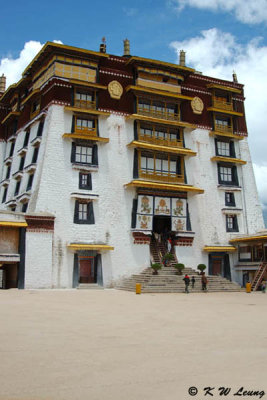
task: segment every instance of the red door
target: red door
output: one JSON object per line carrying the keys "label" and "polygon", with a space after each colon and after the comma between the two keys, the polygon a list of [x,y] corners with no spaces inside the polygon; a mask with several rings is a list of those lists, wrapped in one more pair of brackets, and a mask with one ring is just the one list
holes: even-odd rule
{"label": "red door", "polygon": [[89,258],[91,259],[81,259],[79,260],[80,272],[80,277],[79,282],[82,283],[93,283],[95,282],[94,277],[94,271],[93,258]]}
{"label": "red door", "polygon": [[222,263],[222,258],[214,258],[212,261],[212,275],[221,275]]}

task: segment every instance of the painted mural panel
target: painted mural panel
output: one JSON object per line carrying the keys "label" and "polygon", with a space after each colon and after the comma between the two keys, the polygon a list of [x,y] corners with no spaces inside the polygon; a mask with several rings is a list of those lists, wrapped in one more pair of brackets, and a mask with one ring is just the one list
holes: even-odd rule
{"label": "painted mural panel", "polygon": [[182,217],[186,217],[186,201],[185,199],[173,198],[172,201],[172,214],[173,216]]}
{"label": "painted mural panel", "polygon": [[155,205],[154,214],[157,215],[171,215],[170,198],[164,197],[155,197]]}
{"label": "painted mural panel", "polygon": [[143,230],[152,230],[152,228],[153,216],[149,215],[147,215],[137,214],[136,225],[136,229]]}
{"label": "painted mural panel", "polygon": [[138,206],[137,213],[146,214],[153,214],[153,196],[141,195],[139,195],[138,198]]}
{"label": "painted mural panel", "polygon": [[184,217],[179,218],[177,217],[172,217],[172,231],[186,231],[186,218]]}

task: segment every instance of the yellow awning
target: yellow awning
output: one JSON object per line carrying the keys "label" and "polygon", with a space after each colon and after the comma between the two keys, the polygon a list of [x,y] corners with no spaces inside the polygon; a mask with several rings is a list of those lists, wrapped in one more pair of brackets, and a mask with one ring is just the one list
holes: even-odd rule
{"label": "yellow awning", "polygon": [[208,252],[233,252],[237,250],[234,246],[204,246],[203,249],[203,251]]}
{"label": "yellow awning", "polygon": [[229,240],[230,243],[234,243],[256,241],[262,241],[267,240],[267,235],[253,235],[255,236],[245,237],[241,237]]}
{"label": "yellow awning", "polygon": [[76,243],[72,243],[67,246],[69,249],[76,250],[114,250],[114,247],[112,246],[101,244],[90,244]]}
{"label": "yellow awning", "polygon": [[9,221],[0,221],[0,226],[15,227],[26,227],[29,225],[25,222],[21,222]]}
{"label": "yellow awning", "polygon": [[166,183],[160,183],[141,180],[134,180],[125,185],[126,189],[128,187],[139,187],[157,189],[165,190],[169,190],[181,192],[192,192],[197,194],[201,194],[204,193],[204,190],[190,185],[170,184]]}

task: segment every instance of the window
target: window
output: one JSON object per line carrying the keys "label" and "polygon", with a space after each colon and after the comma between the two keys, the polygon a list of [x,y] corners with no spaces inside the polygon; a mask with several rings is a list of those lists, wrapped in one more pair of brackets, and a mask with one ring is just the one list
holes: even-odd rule
{"label": "window", "polygon": [[74,132],[78,133],[82,133],[95,130],[95,120],[93,119],[88,118],[74,117]]}
{"label": "window", "polygon": [[93,94],[88,92],[82,91],[81,92],[80,90],[75,92],[75,97],[74,104],[76,107],[83,108],[87,108],[91,109],[94,108],[95,105],[94,98]]}
{"label": "window", "polygon": [[225,192],[225,205],[228,206],[235,206],[235,200],[234,193],[230,192]]}
{"label": "window", "polygon": [[9,164],[7,167],[6,174],[6,178],[4,179],[9,179],[11,170],[11,166]]}
{"label": "window", "polygon": [[92,185],[91,174],[81,173],[79,175],[79,187],[80,189],[84,189],[91,190],[92,189]]}
{"label": "window", "polygon": [[237,216],[235,215],[226,215],[226,231],[229,232],[237,232],[240,230],[238,229]]}
{"label": "window", "polygon": [[235,157],[235,153],[234,142],[230,141],[226,141],[218,140],[216,138],[215,142],[216,150],[216,155],[220,156],[231,157]]}
{"label": "window", "polygon": [[21,182],[20,178],[19,180],[17,180],[14,194],[15,196],[18,195],[20,188]]}
{"label": "window", "polygon": [[218,164],[218,174],[219,184],[230,185],[234,186],[238,186],[238,179],[236,166],[233,166]]}
{"label": "window", "polygon": [[71,162],[75,163],[93,165],[98,165],[97,149],[97,145],[89,146],[73,143],[72,146],[72,151]]}
{"label": "window", "polygon": [[86,203],[77,200],[75,203],[74,219],[74,223],[79,224],[95,224],[94,214],[93,209],[93,203],[91,202]]}
{"label": "window", "polygon": [[138,113],[140,113],[146,115],[150,115],[157,116],[160,118],[175,120],[173,119],[179,119],[179,113],[178,104],[171,103],[163,101],[159,101],[154,99],[138,99]]}
{"label": "window", "polygon": [[224,117],[222,116],[217,116],[219,115],[215,116],[215,129],[222,132],[231,132],[232,130],[232,122],[231,118]]}
{"label": "window", "polygon": [[23,204],[22,209],[21,211],[26,213],[27,211],[28,206],[28,202],[27,202]]}
{"label": "window", "polygon": [[22,171],[24,167],[25,160],[25,156],[21,157],[19,168],[19,171]]}
{"label": "window", "polygon": [[10,150],[9,157],[12,157],[14,152],[15,144],[15,142],[12,142],[11,145]]}
{"label": "window", "polygon": [[35,147],[32,159],[32,163],[36,163],[38,158],[39,147]]}
{"label": "window", "polygon": [[5,203],[7,196],[8,187],[5,187],[2,199],[2,203]]}
{"label": "window", "polygon": [[182,165],[180,157],[175,156],[168,154],[163,154],[155,153],[155,154],[147,152],[141,152],[139,168],[140,172],[140,177],[144,174],[147,178],[147,175],[155,175],[154,178],[160,179],[164,180],[165,179],[183,180],[183,176]]}
{"label": "window", "polygon": [[39,112],[40,108],[40,101],[39,99],[37,100],[32,103],[32,108],[31,113],[33,114],[37,114]]}
{"label": "window", "polygon": [[24,140],[23,147],[27,147],[28,145],[30,134],[30,130],[26,131]]}
{"label": "window", "polygon": [[42,135],[44,124],[44,120],[41,120],[39,124],[37,133],[37,137],[41,137]]}
{"label": "window", "polygon": [[26,190],[28,191],[31,190],[34,176],[34,174],[30,174],[29,176]]}

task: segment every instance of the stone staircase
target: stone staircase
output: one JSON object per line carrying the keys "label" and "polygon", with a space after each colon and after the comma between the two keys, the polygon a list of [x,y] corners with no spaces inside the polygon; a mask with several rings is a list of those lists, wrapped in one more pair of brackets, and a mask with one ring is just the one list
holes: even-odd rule
{"label": "stone staircase", "polygon": [[[141,283],[142,293],[181,293],[185,291],[185,287],[183,279],[186,272],[190,277],[194,276],[196,281],[194,289],[193,290],[190,283],[189,291],[194,293],[198,292],[202,292],[201,277],[198,272],[190,268],[185,268],[182,275],[177,275],[175,268],[171,267],[165,267],[158,271],[158,275],[153,275],[152,269],[148,268],[139,274],[135,274],[128,278],[124,278],[114,286],[117,289],[135,292],[136,288],[136,283]],[[238,292],[244,290],[239,285],[220,276],[208,276],[207,274],[208,283],[207,287],[209,292]]]}

